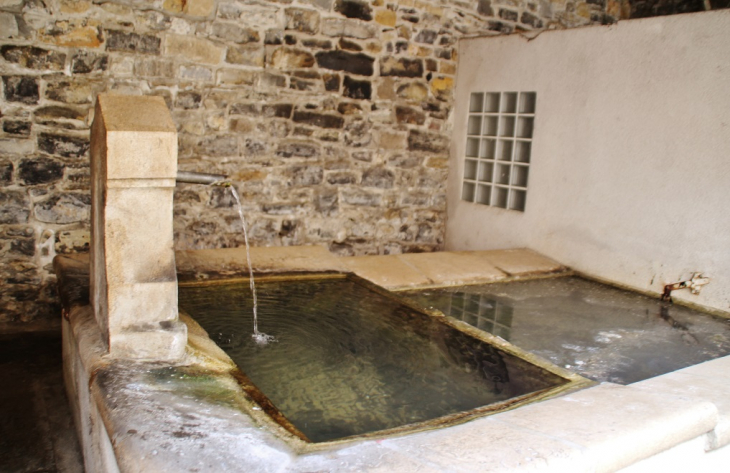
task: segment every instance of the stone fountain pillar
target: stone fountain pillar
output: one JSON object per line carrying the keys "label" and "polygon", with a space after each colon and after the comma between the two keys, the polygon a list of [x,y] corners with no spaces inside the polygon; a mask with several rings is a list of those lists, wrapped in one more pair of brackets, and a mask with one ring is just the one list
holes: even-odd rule
{"label": "stone fountain pillar", "polygon": [[186,326],[178,320],[177,284],[173,238],[173,196],[177,166],[177,135],[175,126],[163,99],[159,97],[105,95],[98,96],[91,133],[92,245],[91,256],[91,302],[97,322],[112,357],[145,360],[173,361],[183,357],[187,340]]}

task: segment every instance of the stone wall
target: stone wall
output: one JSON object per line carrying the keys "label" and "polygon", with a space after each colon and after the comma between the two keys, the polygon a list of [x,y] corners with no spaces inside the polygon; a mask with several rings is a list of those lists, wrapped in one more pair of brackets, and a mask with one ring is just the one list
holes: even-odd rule
{"label": "stone wall", "polygon": [[[94,98],[100,92],[157,95],[165,98],[179,131],[179,169],[229,174],[242,197],[252,245],[320,244],[341,255],[432,251],[442,247],[445,221],[445,192],[458,38],[463,35],[509,33],[551,27],[569,27],[619,18],[620,2],[556,0],[449,1],[319,0],[240,1],[220,0],[0,0],[0,261],[0,322],[19,322],[58,316],[51,262],[55,254],[87,251],[89,242],[89,128]],[[230,247],[244,244],[241,228],[229,189],[179,184],[175,199],[176,248]]]}

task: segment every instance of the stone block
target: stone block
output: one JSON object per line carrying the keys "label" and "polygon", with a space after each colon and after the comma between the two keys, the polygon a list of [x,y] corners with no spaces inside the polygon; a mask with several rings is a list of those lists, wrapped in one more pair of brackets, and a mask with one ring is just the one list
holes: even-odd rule
{"label": "stone block", "polygon": [[384,255],[382,256],[367,256],[343,258],[343,264],[351,271],[355,272],[357,275],[369,280],[378,285],[388,288],[396,288],[426,286],[431,282],[428,278],[418,271],[399,259],[394,255]]}
{"label": "stone block", "polygon": [[424,113],[415,109],[411,107],[401,106],[395,106],[395,113],[396,119],[398,123],[407,124],[424,125],[426,117]]}
{"label": "stone block", "polygon": [[498,21],[487,21],[487,30],[497,32],[504,34],[510,34],[514,31],[514,27],[508,24]]}
{"label": "stone block", "polygon": [[318,157],[320,154],[319,146],[313,143],[307,142],[285,142],[278,145],[276,152],[277,156],[285,158],[293,157],[306,158]]}
{"label": "stone block", "polygon": [[172,61],[161,59],[154,57],[140,57],[135,60],[134,70],[135,76],[148,77],[163,77],[170,78],[174,77],[175,73],[174,63]]}
{"label": "stone block", "polygon": [[178,76],[182,79],[192,80],[197,81],[213,81],[213,72],[210,68],[194,65],[182,65],[179,69]]}
{"label": "stone block", "polygon": [[348,102],[343,102],[339,104],[337,108],[338,112],[344,115],[358,115],[363,113],[363,109],[358,103]]}
{"label": "stone block", "polygon": [[215,0],[187,0],[185,3],[185,8],[184,12],[189,15],[199,17],[208,17],[214,12],[216,4]]}
{"label": "stone block", "polygon": [[322,34],[333,37],[349,37],[361,39],[369,39],[377,37],[377,28],[370,24],[361,22],[354,20],[348,20],[333,18],[328,18],[322,21],[321,30]]}
{"label": "stone block", "polygon": [[447,169],[449,160],[445,157],[436,157],[432,156],[427,158],[425,162],[425,166],[429,168],[443,169]]}
{"label": "stone block", "polygon": [[321,90],[322,83],[318,81],[303,80],[296,78],[292,78],[290,81],[290,88],[297,90],[315,92]]}
{"label": "stone block", "polygon": [[245,154],[249,156],[255,156],[262,155],[266,153],[268,149],[267,143],[258,139],[252,138],[246,138],[244,141],[244,146]]}
{"label": "stone block", "polygon": [[452,60],[456,60],[456,54],[453,48],[446,48],[444,49],[436,49],[435,52],[435,56],[440,59]]}
{"label": "stone block", "polygon": [[258,67],[263,67],[265,54],[263,46],[256,44],[249,44],[236,47],[229,47],[226,52],[225,61],[231,64]]}
{"label": "stone block", "polygon": [[[108,179],[132,179],[175,178],[177,164],[168,157],[176,155],[176,140],[161,140],[160,135],[168,132],[175,128],[164,101],[157,97],[139,97],[108,95],[103,95],[101,101],[105,106],[103,115],[106,122],[107,137],[105,141],[108,155],[105,174]],[[138,101],[146,105],[147,114],[140,113],[135,107],[141,106]],[[155,160],[149,158],[154,154],[159,154],[168,158]]]}
{"label": "stone block", "polygon": [[399,150],[405,149],[407,141],[407,137],[405,133],[395,131],[391,131],[381,130],[379,133],[378,146],[384,149]]}
{"label": "stone block", "polygon": [[418,33],[414,39],[414,41],[418,43],[433,44],[438,36],[438,32],[433,30],[427,29],[423,29]]}
{"label": "stone block", "polygon": [[533,28],[538,29],[543,27],[543,23],[541,19],[535,15],[529,12],[525,11],[521,14],[520,22]]}
{"label": "stone block", "polygon": [[285,26],[287,30],[292,30],[311,34],[315,34],[318,32],[320,24],[320,16],[318,11],[299,8],[287,8],[285,11]]}
{"label": "stone block", "polygon": [[341,202],[345,204],[356,206],[366,206],[377,207],[381,205],[382,199],[382,195],[378,193],[367,191],[360,189],[344,189],[341,193]]}
{"label": "stone block", "polygon": [[238,140],[236,136],[224,135],[218,136],[209,136],[202,139],[195,148],[197,153],[202,156],[223,157],[238,156]]}
{"label": "stone block", "polygon": [[13,190],[2,190],[0,193],[0,224],[19,224],[26,223],[30,214],[30,202],[25,192]]}
{"label": "stone block", "polygon": [[494,11],[491,5],[491,0],[479,0],[477,6],[477,12],[481,15],[490,17],[494,15]]}
{"label": "stone block", "polygon": [[372,150],[362,150],[360,151],[353,151],[351,154],[352,159],[363,162],[372,162],[373,160],[373,154]]}
{"label": "stone block", "polygon": [[298,166],[293,166],[287,169],[287,173],[290,177],[289,183],[293,186],[310,186],[322,183],[324,174],[322,166],[312,166],[300,165]]}
{"label": "stone block", "polygon": [[78,51],[73,56],[71,60],[71,69],[74,74],[87,74],[97,72],[102,72],[108,69],[108,56],[104,54],[99,54],[89,51]]}
{"label": "stone block", "polygon": [[[456,65],[454,62],[446,61],[439,61],[437,71],[443,74],[454,75],[456,74]],[[434,68],[434,73],[436,70]]]}
{"label": "stone block", "polygon": [[[592,465],[591,471],[615,471],[689,440],[703,435],[713,428],[717,420],[717,409],[713,404],[689,398],[682,398],[654,391],[648,392],[628,386],[622,386],[606,383],[595,387],[566,395],[544,403],[537,403],[513,411],[501,413],[493,417],[494,421],[502,422],[580,447],[585,457]],[[554,422],[555,415],[560,416],[560,422]]]}
{"label": "stone block", "polygon": [[255,82],[258,75],[252,71],[237,69],[222,69],[217,71],[217,85],[232,85],[236,86],[245,85],[254,85]]}
{"label": "stone block", "polygon": [[415,77],[421,77],[424,71],[422,59],[397,58],[392,56],[384,57],[380,62],[380,70],[382,76]]}
{"label": "stone block", "polygon": [[377,167],[371,168],[363,172],[362,181],[362,185],[366,187],[371,187],[383,189],[389,189],[393,188],[395,177],[395,175],[392,171],[382,167]]}
{"label": "stone block", "polygon": [[728,368],[730,364],[730,359],[728,356],[708,361],[660,376],[632,384],[631,386],[646,392],[654,393],[658,392],[683,398],[702,400],[711,402],[718,408],[718,422],[714,429],[708,436],[708,450],[726,448],[730,443],[730,401],[726,393],[726,388],[730,382],[730,372]]}
{"label": "stone block", "polygon": [[83,13],[89,10],[91,6],[91,2],[88,0],[60,0],[60,6],[61,12],[66,13]]}
{"label": "stone block", "polygon": [[148,54],[159,55],[161,51],[161,39],[156,36],[118,30],[106,30],[106,49],[110,51],[133,52],[144,54]]}
{"label": "stone block", "polygon": [[0,159],[0,184],[6,185],[12,182],[14,168],[13,164],[10,160],[4,159]]}
{"label": "stone block", "polygon": [[[400,259],[419,271],[435,284],[442,285],[455,285],[479,282],[487,282],[505,278],[505,274],[484,260],[476,259],[467,254],[460,254],[448,252],[437,252],[439,253],[416,254],[405,254],[398,257]],[[426,227],[422,223],[418,228],[416,240],[424,240]]]}
{"label": "stone block", "polygon": [[262,211],[267,214],[272,215],[288,215],[301,214],[305,209],[305,204],[300,202],[278,202],[276,203],[266,203],[262,204]]}
{"label": "stone block", "polygon": [[303,3],[309,4],[325,11],[329,11],[332,8],[333,0],[302,0],[302,4]]}
{"label": "stone block", "polygon": [[25,46],[5,45],[0,48],[0,53],[6,61],[20,65],[22,67],[38,70],[45,70],[62,71],[65,65],[66,54],[61,52],[53,51],[31,46]]}
{"label": "stone block", "polygon": [[322,74],[322,78],[325,90],[327,91],[331,91],[335,92],[339,91],[340,87],[340,76],[337,74]]}
{"label": "stone block", "polygon": [[250,28],[241,27],[237,25],[228,23],[214,23],[212,29],[212,35],[227,41],[231,41],[235,43],[242,44],[254,42],[258,42],[260,39],[259,33],[254,29]]}
{"label": "stone block", "polygon": [[[73,127],[80,128],[86,128],[85,120],[88,115],[88,110],[62,106],[48,106],[35,109],[34,117],[37,124],[50,124],[65,128],[69,128]],[[71,120],[77,121],[79,123],[70,123]]]}
{"label": "stone block", "polygon": [[344,120],[341,116],[320,113],[307,111],[295,111],[292,118],[294,122],[309,124],[310,125],[325,128],[342,128],[344,124]]}
{"label": "stone block", "polygon": [[448,152],[449,142],[448,137],[444,136],[444,135],[420,131],[415,129],[409,131],[408,138],[408,149],[414,151],[422,151],[434,153],[445,154]]}
{"label": "stone block", "polygon": [[263,73],[260,78],[260,82],[261,86],[266,87],[286,87],[287,83],[287,78],[281,75],[269,73]]}
{"label": "stone block", "polygon": [[31,105],[37,103],[39,99],[39,87],[37,78],[24,76],[4,76],[3,80],[5,100],[9,102],[18,102]]}
{"label": "stone block", "polygon": [[14,15],[10,13],[0,12],[0,38],[10,38],[17,37],[19,33],[17,21]]}
{"label": "stone block", "polygon": [[356,184],[358,180],[357,174],[352,172],[346,171],[336,171],[327,173],[326,180],[328,184],[335,185],[343,185]]}
{"label": "stone block", "polygon": [[262,106],[261,111],[262,116],[269,118],[277,117],[278,118],[290,118],[293,110],[293,104],[266,104]]}
{"label": "stone block", "polygon": [[361,99],[370,100],[372,93],[372,83],[369,81],[362,81],[354,79],[345,75],[343,83],[343,96],[355,99]]}
{"label": "stone block", "polygon": [[193,90],[187,91],[182,91],[178,93],[175,103],[175,108],[181,108],[187,110],[196,109],[200,108],[202,97],[201,93],[197,91]]}
{"label": "stone block", "polygon": [[264,42],[265,45],[280,45],[284,43],[284,31],[280,29],[273,29],[267,31],[265,35]]}
{"label": "stone block", "polygon": [[87,228],[80,228],[78,229],[64,230],[56,232],[54,248],[57,254],[70,254],[84,252],[88,252],[90,247],[90,230]]}
{"label": "stone block", "polygon": [[179,55],[193,62],[197,62],[214,65],[219,64],[223,56],[224,48],[208,40],[196,37],[177,35],[167,35],[165,42],[165,53],[169,56]]}
{"label": "stone block", "polygon": [[327,51],[325,52],[320,52],[316,54],[316,60],[319,67],[332,70],[344,71],[354,74],[368,76],[372,76],[374,71],[374,59],[362,53],[351,53],[344,51]]}
{"label": "stone block", "polygon": [[500,8],[499,13],[499,17],[505,20],[515,22],[518,20],[518,12],[511,10],[506,9],[504,8]]}
{"label": "stone block", "polygon": [[53,196],[46,200],[35,204],[34,207],[34,217],[38,220],[45,223],[60,224],[66,224],[89,221],[91,200],[89,194],[79,193],[63,193],[58,195]]}
{"label": "stone block", "polygon": [[378,23],[385,26],[392,27],[396,26],[397,15],[394,11],[387,9],[381,10],[376,11],[374,19]]}
{"label": "stone block", "polygon": [[63,178],[64,170],[64,165],[60,162],[51,158],[41,157],[21,160],[18,169],[18,178],[26,185],[30,185],[45,184],[55,182]]}
{"label": "stone block", "polygon": [[436,98],[443,101],[449,101],[452,95],[453,90],[454,86],[454,82],[453,78],[449,77],[439,77],[432,80],[430,84],[431,91]]}
{"label": "stone block", "polygon": [[100,46],[102,37],[99,27],[89,25],[85,23],[78,24],[68,22],[63,22],[58,22],[53,26],[46,29],[40,39],[45,42],[53,44],[62,47],[87,48],[96,48]]}
{"label": "stone block", "polygon": [[366,51],[372,54],[379,54],[383,51],[383,47],[381,43],[377,41],[371,41],[367,42],[365,47]]}
{"label": "stone block", "polygon": [[367,2],[356,0],[337,0],[335,4],[335,11],[347,17],[367,21],[372,21],[372,8]]}
{"label": "stone block", "polygon": [[566,269],[563,265],[553,260],[531,250],[527,249],[515,249],[511,250],[493,250],[467,253],[473,257],[485,260],[502,271],[512,276],[522,276],[532,274],[562,271]]}
{"label": "stone block", "polygon": [[[36,246],[34,238],[15,238],[10,240],[10,244],[9,253],[15,255],[28,256],[33,257],[36,253]],[[30,297],[34,297],[34,295],[29,295]]]}
{"label": "stone block", "polygon": [[430,202],[431,196],[430,194],[422,192],[410,192],[402,196],[400,202],[402,206],[411,207],[427,206]]}
{"label": "stone block", "polygon": [[51,100],[72,104],[87,104],[91,103],[94,90],[98,85],[88,82],[82,79],[71,80],[46,81],[45,97]]}
{"label": "stone block", "polygon": [[177,132],[164,100],[159,97],[100,95],[97,102],[94,122],[92,126],[92,196],[94,204],[92,223],[91,284],[91,300],[96,320],[112,357],[172,361],[183,356],[186,343],[186,327],[178,321],[177,302],[177,284],[173,246],[173,197],[177,167]]}
{"label": "stone block", "polygon": [[371,126],[370,122],[368,120],[360,119],[356,119],[346,125],[344,137],[345,144],[352,147],[363,147],[368,145],[372,141]]}
{"label": "stone block", "polygon": [[88,139],[79,137],[46,133],[40,133],[37,139],[38,149],[46,153],[66,158],[79,158],[85,156],[89,149],[89,143]]}
{"label": "stone block", "polygon": [[302,46],[310,49],[312,48],[329,50],[333,48],[331,40],[309,39],[306,38],[301,41]]}
{"label": "stone block", "polygon": [[348,40],[344,38],[340,38],[338,42],[338,49],[358,52],[363,50],[363,46],[356,42]]}
{"label": "stone block", "polygon": [[214,11],[216,2],[213,0],[165,0],[162,6],[165,11],[176,13],[184,13],[191,16],[200,17],[209,17]]}
{"label": "stone block", "polygon": [[236,103],[231,105],[230,110],[231,115],[249,115],[256,116],[261,114],[261,109],[260,105],[251,103]]}
{"label": "stone block", "polygon": [[20,12],[25,2],[24,0],[0,0],[0,8],[9,11]]}
{"label": "stone block", "polygon": [[80,190],[86,192],[90,191],[90,169],[88,163],[81,162],[67,165],[66,168],[66,188],[70,190]]}
{"label": "stone block", "polygon": [[332,216],[337,214],[339,209],[339,199],[338,192],[334,189],[320,189],[315,193],[314,202],[316,211],[325,216]]}
{"label": "stone block", "polygon": [[22,120],[5,120],[3,123],[3,131],[8,134],[22,136],[29,136],[32,126],[31,122]]}
{"label": "stone block", "polygon": [[0,156],[7,155],[31,155],[35,150],[34,142],[30,139],[6,139],[0,138]]}
{"label": "stone block", "polygon": [[307,51],[284,47],[282,47],[277,49],[271,54],[270,63],[272,67],[283,70],[287,70],[299,68],[308,68],[313,66],[315,61],[314,56]]}

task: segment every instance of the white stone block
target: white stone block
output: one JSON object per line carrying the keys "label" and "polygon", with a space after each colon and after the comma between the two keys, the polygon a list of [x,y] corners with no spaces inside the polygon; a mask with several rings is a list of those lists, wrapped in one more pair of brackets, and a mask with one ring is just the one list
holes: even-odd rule
{"label": "white stone block", "polygon": [[92,174],[92,215],[91,295],[95,316],[112,357],[157,360],[174,360],[183,356],[186,342],[185,325],[178,322],[177,283],[173,242],[173,197],[177,167],[177,135],[175,126],[164,101],[158,97],[100,95],[97,102],[91,142]]}

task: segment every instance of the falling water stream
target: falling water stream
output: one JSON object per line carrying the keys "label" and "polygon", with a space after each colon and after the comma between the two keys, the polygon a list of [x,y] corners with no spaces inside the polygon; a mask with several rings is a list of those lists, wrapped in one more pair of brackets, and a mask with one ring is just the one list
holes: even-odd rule
{"label": "falling water stream", "polygon": [[258,330],[258,322],[257,311],[258,307],[256,290],[250,254],[250,249],[245,220],[243,213],[240,197],[232,183],[226,182],[236,202],[237,209],[242,225],[246,250],[247,263],[249,271],[249,279],[253,302],[253,332],[252,337],[257,344],[264,345],[276,340],[273,336],[263,333]]}

